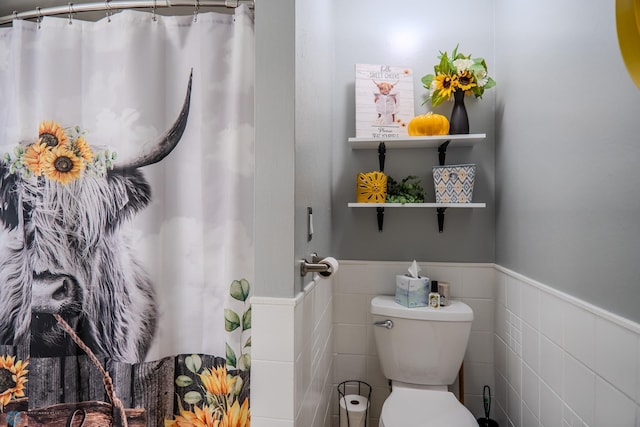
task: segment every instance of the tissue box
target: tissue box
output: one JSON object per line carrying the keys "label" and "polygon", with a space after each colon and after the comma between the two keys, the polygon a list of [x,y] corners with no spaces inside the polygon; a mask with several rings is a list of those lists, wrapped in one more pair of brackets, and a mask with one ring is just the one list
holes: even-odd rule
{"label": "tissue box", "polygon": [[428,294],[430,290],[429,282],[429,278],[423,277],[415,278],[405,275],[396,275],[396,289],[395,300],[397,303],[410,308],[428,306]]}
{"label": "tissue box", "polygon": [[436,198],[436,203],[472,203],[472,198],[476,166],[475,164],[468,164],[464,165],[438,166],[433,167],[433,173]]}

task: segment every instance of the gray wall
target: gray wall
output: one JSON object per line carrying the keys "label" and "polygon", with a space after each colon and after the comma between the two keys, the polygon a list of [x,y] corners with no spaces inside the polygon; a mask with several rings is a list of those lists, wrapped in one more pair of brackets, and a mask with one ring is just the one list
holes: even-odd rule
{"label": "gray wall", "polygon": [[640,92],[626,73],[617,45],[614,1],[583,2],[576,0],[561,2],[546,0],[523,2],[496,0],[496,77],[498,81],[496,159],[496,263],[634,321],[640,321],[640,154]]}
{"label": "gray wall", "polygon": [[[332,119],[331,110],[333,55],[333,44],[331,18],[331,2],[320,2],[309,0],[271,0],[267,3],[256,2],[256,192],[256,280],[255,295],[292,297],[312,279],[310,274],[303,278],[299,275],[299,260],[305,258],[311,262],[310,255],[313,251],[322,256],[332,255],[330,245],[332,229],[331,224]],[[307,206],[313,209],[314,233],[312,239],[308,241]]]}
{"label": "gray wall", "polygon": [[[333,35],[331,11],[332,1],[297,0],[296,7],[295,123],[295,250],[296,260],[304,258],[311,262],[310,254],[314,252],[321,256],[332,256],[330,245],[332,229],[331,224],[332,201],[331,197],[332,151],[332,107]],[[309,273],[304,279],[296,274],[295,279],[294,291],[298,291],[313,278]],[[312,207],[313,215],[314,233],[309,241],[308,234],[307,207]]]}
{"label": "gray wall", "polygon": [[271,0],[267,3],[256,1],[255,12],[256,63],[255,102],[255,216],[255,283],[254,294],[278,297],[292,297],[294,292],[292,282],[296,272],[294,262],[294,165],[294,108],[295,80],[295,0]]}
{"label": "gray wall", "polygon": [[[359,63],[384,64],[411,67],[414,72],[415,114],[425,114],[432,105],[421,106],[426,92],[419,79],[424,75],[432,72],[440,50],[450,51],[459,43],[461,52],[484,57],[488,62],[490,74],[495,72],[493,21],[493,0],[463,0],[455,4],[455,9],[443,13],[436,2],[410,1],[391,3],[380,0],[334,1],[333,18],[335,33],[334,102],[331,110],[333,117],[333,254],[344,259],[494,262],[494,123],[495,89],[488,90],[481,101],[467,96],[466,104],[470,119],[470,133],[487,133],[487,139],[471,148],[455,148],[452,143],[447,155],[447,164],[476,163],[478,168],[473,201],[488,203],[485,209],[449,209],[446,213],[443,234],[438,233],[435,209],[385,209],[384,232],[378,232],[374,208],[348,208],[346,203],[355,202],[355,181],[357,173],[378,170],[377,150],[351,150],[347,138],[355,136],[354,64]],[[385,171],[397,181],[409,175],[419,175],[430,199],[434,201],[432,166],[438,164],[437,149],[412,149],[408,150],[388,150]],[[432,111],[449,116],[453,103],[444,103]]]}

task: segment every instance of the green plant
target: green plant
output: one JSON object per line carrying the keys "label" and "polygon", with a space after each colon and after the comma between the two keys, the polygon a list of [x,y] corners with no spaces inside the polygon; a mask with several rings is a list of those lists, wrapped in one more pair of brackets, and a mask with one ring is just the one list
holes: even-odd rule
{"label": "green plant", "polygon": [[395,181],[391,176],[387,176],[387,194],[386,203],[423,203],[425,193],[419,178],[411,175],[406,177],[400,182]]}

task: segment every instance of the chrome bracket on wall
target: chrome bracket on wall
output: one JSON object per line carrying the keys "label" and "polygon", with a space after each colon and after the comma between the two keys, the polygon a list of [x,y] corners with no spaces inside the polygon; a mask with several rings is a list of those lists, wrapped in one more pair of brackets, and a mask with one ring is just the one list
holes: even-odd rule
{"label": "chrome bracket on wall", "polygon": [[312,262],[308,263],[305,258],[300,260],[300,274],[303,278],[308,273],[318,273],[324,277],[328,277],[334,272],[330,264],[321,261],[325,258],[319,257],[316,253],[311,254],[312,258]]}

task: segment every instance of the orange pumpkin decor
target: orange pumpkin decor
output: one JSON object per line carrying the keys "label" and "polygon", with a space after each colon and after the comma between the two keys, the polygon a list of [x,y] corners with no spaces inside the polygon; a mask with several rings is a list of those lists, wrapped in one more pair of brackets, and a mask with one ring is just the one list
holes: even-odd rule
{"label": "orange pumpkin decor", "polygon": [[449,121],[445,116],[430,112],[424,115],[419,115],[415,117],[409,122],[408,129],[408,136],[414,136],[446,135],[449,131]]}
{"label": "orange pumpkin decor", "polygon": [[387,177],[383,172],[374,171],[376,172],[364,173],[357,174],[356,190],[358,203],[385,203],[387,188]]}

